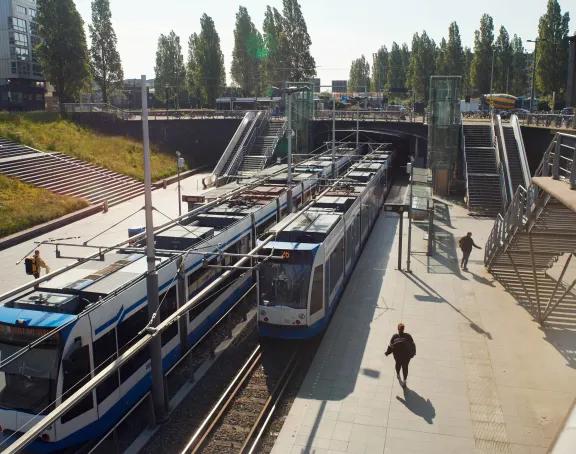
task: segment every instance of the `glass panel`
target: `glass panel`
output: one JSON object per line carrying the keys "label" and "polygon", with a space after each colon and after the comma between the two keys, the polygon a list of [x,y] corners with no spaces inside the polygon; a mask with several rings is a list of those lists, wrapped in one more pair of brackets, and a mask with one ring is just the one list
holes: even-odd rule
{"label": "glass panel", "polygon": [[323,306],[323,289],[324,269],[324,265],[320,265],[315,268],[314,273],[312,287],[310,309],[310,316],[317,312],[321,310]]}
{"label": "glass panel", "polygon": [[[0,408],[19,410],[34,413],[45,413],[49,411],[50,404],[55,400],[56,382],[59,360],[59,350],[56,346],[44,348],[38,347],[31,350],[6,366],[0,372]],[[0,343],[0,360],[5,359],[22,348],[18,345]]]}
{"label": "glass panel", "polygon": [[261,299],[265,306],[285,306],[304,310],[307,306],[307,300],[313,257],[311,251],[282,251],[274,250],[275,255],[282,256],[283,253],[287,257],[284,261],[273,260],[263,263],[260,273]]}

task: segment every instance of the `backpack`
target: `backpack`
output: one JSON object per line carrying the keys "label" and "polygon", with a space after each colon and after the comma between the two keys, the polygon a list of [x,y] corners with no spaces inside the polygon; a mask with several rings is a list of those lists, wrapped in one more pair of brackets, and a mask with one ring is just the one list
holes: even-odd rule
{"label": "backpack", "polygon": [[33,275],[37,273],[37,268],[35,259],[32,257],[27,257],[25,260],[25,270],[27,275]]}
{"label": "backpack", "polygon": [[415,356],[415,345],[413,341],[410,337],[404,337],[398,336],[393,342],[392,346],[394,355],[404,356],[408,356],[411,358]]}

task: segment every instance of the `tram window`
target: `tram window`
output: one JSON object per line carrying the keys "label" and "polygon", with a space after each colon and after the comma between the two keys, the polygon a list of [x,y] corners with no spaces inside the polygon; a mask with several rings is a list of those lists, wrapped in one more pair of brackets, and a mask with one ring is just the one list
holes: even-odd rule
{"label": "tram window", "polygon": [[[160,310],[160,320],[164,320],[176,311],[177,307],[176,286],[172,286],[166,293],[161,294],[159,299],[161,303]],[[172,323],[166,330],[161,333],[161,345],[163,346],[169,342],[173,338],[178,334],[178,323]]]}
{"label": "tram window", "polygon": [[330,295],[334,291],[339,279],[343,272],[343,250],[342,252],[343,244],[342,239],[338,244],[335,249],[332,253],[330,257]]}
{"label": "tram window", "polygon": [[323,305],[323,289],[324,267],[323,265],[320,265],[315,268],[313,277],[311,297],[310,308],[310,316],[322,309]]}
{"label": "tram window", "polygon": [[[89,346],[87,345],[74,351],[68,358],[63,361],[63,396],[62,400],[64,401],[89,381],[91,377],[90,359],[89,352]],[[93,407],[93,401],[92,392],[85,397],[61,418],[63,424],[78,416],[92,409]]]}
{"label": "tram window", "polygon": [[354,252],[355,246],[355,227],[354,223],[352,223],[347,230],[346,237],[346,257],[347,259],[352,257]]}
{"label": "tram window", "polygon": [[[121,354],[131,346],[136,340],[140,331],[145,327],[148,322],[148,311],[146,306],[141,309],[132,315],[117,327],[119,352]],[[120,375],[121,383],[125,381],[149,359],[149,354],[148,349],[141,349],[138,353],[124,364],[120,369]]]}
{"label": "tram window", "polygon": [[[116,330],[112,329],[93,343],[93,348],[95,371],[97,374],[103,368],[109,364],[117,358],[116,334]],[[96,388],[97,402],[99,404],[103,401],[118,388],[119,384],[118,376],[118,372],[115,372]]]}

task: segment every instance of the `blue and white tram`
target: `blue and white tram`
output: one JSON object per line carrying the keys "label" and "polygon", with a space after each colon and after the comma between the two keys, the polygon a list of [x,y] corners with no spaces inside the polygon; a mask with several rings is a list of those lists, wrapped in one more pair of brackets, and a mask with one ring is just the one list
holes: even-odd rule
{"label": "blue and white tram", "polygon": [[[26,430],[26,424],[49,412],[132,345],[148,322],[146,282],[146,257],[140,253],[123,254],[106,255],[105,262],[89,262],[81,264],[38,285],[34,290],[4,302],[0,307],[0,359],[4,359],[51,331],[56,333],[37,348],[32,349],[0,370],[0,431],[5,442]],[[176,279],[178,271],[176,257],[184,251],[247,253],[254,247],[256,236],[268,230],[285,215],[286,189],[285,185],[265,184],[251,189],[237,199],[223,203],[188,219],[186,229],[176,225],[155,235],[158,259],[157,265],[161,305],[160,316],[165,318],[184,302],[178,301],[177,282],[184,282],[186,302],[223,272],[217,267],[204,267],[203,255],[187,254],[183,255],[185,279]],[[35,452],[53,452],[103,435],[138,401],[151,385],[150,363],[148,349],[144,349],[47,430],[28,448]],[[183,321],[171,325],[161,336],[164,370],[170,368],[188,346],[192,345],[252,286],[252,273],[238,271],[221,289],[214,292],[191,310]],[[317,179],[305,173],[305,180],[294,179],[293,197],[296,203],[304,203],[316,189]],[[210,264],[230,265],[235,261],[231,256],[214,256]]]}
{"label": "blue and white tram", "polygon": [[374,153],[351,167],[346,175],[347,181],[346,186],[336,185],[304,211],[289,216],[272,229],[270,233],[276,233],[276,238],[265,245],[262,254],[274,254],[284,260],[265,261],[261,264],[258,274],[258,319],[260,336],[289,339],[309,338],[324,331],[337,304],[382,206],[390,186],[390,165],[394,156],[393,152],[388,152]]}

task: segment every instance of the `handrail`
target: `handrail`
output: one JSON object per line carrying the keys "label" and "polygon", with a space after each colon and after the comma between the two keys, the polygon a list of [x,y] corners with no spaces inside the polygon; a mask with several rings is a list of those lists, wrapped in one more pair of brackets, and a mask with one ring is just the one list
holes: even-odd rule
{"label": "handrail", "polygon": [[281,138],[283,137],[286,131],[287,126],[287,122],[285,121],[284,121],[281,128],[278,130],[276,135],[271,145],[265,148],[265,151],[263,155],[267,157],[268,158],[273,154],[276,147]]}
{"label": "handrail", "polygon": [[531,177],[529,165],[523,139],[519,119],[514,113],[510,118],[510,124],[513,129],[514,135],[518,150],[522,171],[525,188],[529,186],[531,181]]}
{"label": "handrail", "polygon": [[[504,162],[504,169],[506,174],[507,192],[511,197],[514,193],[508,158],[508,152],[506,147],[504,133],[501,116],[498,114],[495,118],[496,124],[496,128],[498,132],[498,143],[501,147],[499,151],[502,159]],[[508,206],[504,204],[503,209],[505,210]],[[505,201],[509,204],[508,196]]]}
{"label": "handrail", "polygon": [[508,192],[506,188],[504,172],[502,164],[499,156],[499,152],[498,141],[495,133],[494,122],[492,119],[490,123],[491,139],[492,145],[494,152],[500,184],[502,211],[506,210],[508,198]]}
{"label": "handrail", "polygon": [[132,117],[132,114],[124,110],[110,104],[104,103],[61,103],[60,105],[62,109],[66,112],[100,112],[111,113],[115,115],[124,120],[126,120]]}
{"label": "handrail", "polygon": [[464,124],[462,114],[461,115],[461,135],[463,152],[464,168],[465,187],[467,204],[469,204],[470,199],[469,198],[468,172],[466,152],[466,147],[464,129]]}
{"label": "handrail", "polygon": [[204,183],[207,186],[215,184],[219,176],[224,169],[225,165],[238,142],[242,135],[242,134],[248,125],[253,119],[255,115],[254,112],[247,112],[244,117],[220,158],[213,171],[211,175],[204,180],[208,179],[208,184],[205,180]]}
{"label": "handrail", "polygon": [[247,144],[249,143],[250,139],[255,140],[253,135],[256,129],[256,125],[258,122],[263,112],[258,112],[242,142],[240,146],[237,150],[232,160],[228,166],[223,173],[224,177],[230,177],[234,172],[236,168],[239,163],[239,159],[244,156],[247,148]]}

